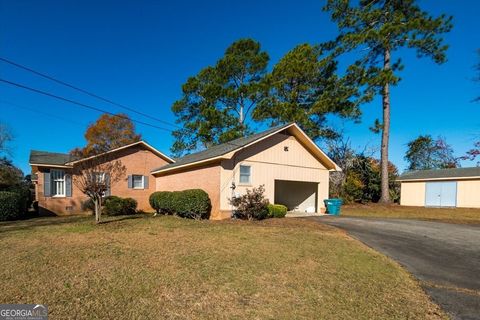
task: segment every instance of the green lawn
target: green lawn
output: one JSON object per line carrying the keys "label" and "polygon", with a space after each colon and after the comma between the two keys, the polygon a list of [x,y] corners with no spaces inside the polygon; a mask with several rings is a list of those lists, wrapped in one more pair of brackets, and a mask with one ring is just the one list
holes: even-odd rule
{"label": "green lawn", "polygon": [[341,214],[345,216],[362,217],[398,218],[412,219],[429,220],[452,223],[467,224],[480,224],[480,209],[460,208],[433,208],[417,207],[401,206],[396,204],[388,205],[370,204],[368,205],[346,205],[341,207]]}
{"label": "green lawn", "polygon": [[96,226],[91,217],[41,218],[17,222],[0,223],[0,274],[2,282],[0,297],[1,303],[40,303],[48,305],[51,319],[149,319],[153,318],[184,319],[437,319],[445,318],[444,313],[432,303],[413,278],[394,262],[350,238],[340,231],[314,222],[294,219],[272,219],[260,222],[230,221],[217,222],[185,220],[173,217],[123,218]]}

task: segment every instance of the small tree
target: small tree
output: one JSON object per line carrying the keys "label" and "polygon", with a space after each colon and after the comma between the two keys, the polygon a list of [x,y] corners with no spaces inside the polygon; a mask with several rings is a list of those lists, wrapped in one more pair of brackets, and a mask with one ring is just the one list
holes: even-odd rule
{"label": "small tree", "polygon": [[72,154],[79,157],[85,157],[94,155],[133,143],[141,140],[141,135],[136,133],[134,124],[128,116],[128,115],[119,113],[121,114],[114,115],[104,114],[99,117],[96,122],[90,125],[87,129],[84,136],[88,144],[83,148],[77,148],[71,151]]}
{"label": "small tree", "polygon": [[94,202],[95,218],[96,223],[100,222],[101,215],[102,199],[108,192],[113,184],[121,180],[125,173],[125,167],[120,160],[116,160],[109,154],[103,153],[90,158],[87,158],[75,164],[74,167],[73,183]]}
{"label": "small tree", "polygon": [[230,199],[230,203],[235,207],[234,213],[234,217],[236,218],[248,220],[261,220],[267,218],[269,213],[268,208],[269,202],[264,196],[265,189],[263,185],[258,187],[251,190],[247,189],[246,194]]}
{"label": "small tree", "polygon": [[408,170],[423,170],[432,169],[455,168],[459,166],[458,159],[454,157],[453,150],[450,145],[447,144],[445,138],[439,137],[436,141],[429,135],[421,135],[407,144],[408,148],[405,157],[405,159],[409,164]]}
{"label": "small tree", "polygon": [[[462,160],[468,160],[473,161],[478,157],[480,157],[480,141],[476,141],[478,142],[475,142],[474,147],[468,151],[467,152],[465,156],[461,157]],[[480,162],[477,162],[477,166],[480,166]]]}

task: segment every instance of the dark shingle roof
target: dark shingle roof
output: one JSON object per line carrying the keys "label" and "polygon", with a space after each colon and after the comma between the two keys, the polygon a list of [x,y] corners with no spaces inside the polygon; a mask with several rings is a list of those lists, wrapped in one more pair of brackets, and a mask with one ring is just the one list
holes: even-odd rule
{"label": "dark shingle roof", "polygon": [[59,153],[54,153],[50,152],[42,151],[31,150],[29,162],[33,164],[59,165],[63,165],[68,162],[76,159],[77,158],[69,154]]}
{"label": "dark shingle roof", "polygon": [[471,167],[467,168],[460,168],[444,169],[422,170],[410,171],[403,174],[396,180],[400,181],[415,180],[420,180],[439,179],[444,178],[448,179],[457,178],[480,177],[480,167]]}
{"label": "dark shingle roof", "polygon": [[291,125],[291,123],[271,128],[262,132],[245,137],[240,138],[221,144],[214,146],[202,151],[187,155],[181,158],[175,159],[175,163],[168,164],[158,168],[152,170],[152,172],[165,169],[172,168],[200,161],[205,160],[223,155],[247,145],[270,134],[280,130],[287,127]]}

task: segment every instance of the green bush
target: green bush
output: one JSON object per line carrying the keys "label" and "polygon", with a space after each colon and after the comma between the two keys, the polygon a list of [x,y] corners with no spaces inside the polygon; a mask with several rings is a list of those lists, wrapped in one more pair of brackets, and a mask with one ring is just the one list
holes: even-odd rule
{"label": "green bush", "polygon": [[235,208],[233,215],[235,218],[249,220],[260,220],[264,219],[268,217],[269,213],[268,207],[269,203],[267,199],[265,199],[264,194],[265,190],[263,184],[257,188],[253,188],[252,190],[247,189],[246,194],[234,198],[229,201]]}
{"label": "green bush", "polygon": [[211,211],[211,202],[207,193],[200,189],[189,189],[189,190],[169,192],[167,191],[155,192],[150,197],[150,203],[153,209],[155,209],[157,213],[166,214],[174,214],[184,218],[197,219],[208,219]]}
{"label": "green bush", "polygon": [[23,196],[15,192],[0,191],[0,221],[13,220],[19,219],[19,218],[23,217],[26,211],[25,202]]}
{"label": "green bush", "polygon": [[137,201],[131,198],[122,198],[115,196],[107,196],[103,201],[103,206],[102,213],[108,215],[112,216],[121,215],[130,215],[136,213]]}
{"label": "green bush", "polygon": [[173,200],[179,192],[159,191],[157,192],[152,193],[149,199],[151,207],[156,210],[157,213],[162,214],[174,214],[175,212],[174,207]]}
{"label": "green bush", "polygon": [[269,204],[268,207],[269,214],[268,217],[273,218],[284,218],[287,213],[288,209],[286,206],[279,204]]}
{"label": "green bush", "polygon": [[180,217],[194,219],[198,220],[201,219],[208,219],[210,215],[211,209],[211,202],[208,195],[204,190],[198,189],[190,189],[175,193],[173,198],[176,212]]}

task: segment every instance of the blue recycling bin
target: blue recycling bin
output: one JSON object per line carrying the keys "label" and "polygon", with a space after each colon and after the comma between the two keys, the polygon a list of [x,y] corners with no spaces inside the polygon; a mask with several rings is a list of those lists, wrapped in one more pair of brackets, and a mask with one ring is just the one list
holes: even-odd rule
{"label": "blue recycling bin", "polygon": [[335,198],[331,198],[333,199],[328,199],[324,200],[325,205],[327,210],[327,213],[333,215],[340,215],[340,210],[342,203],[343,203],[341,199]]}

